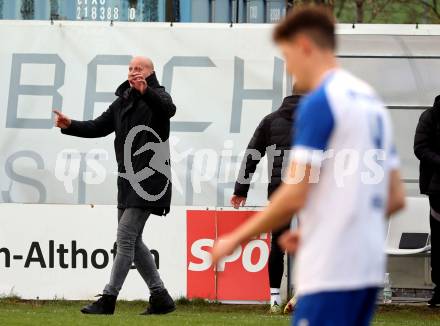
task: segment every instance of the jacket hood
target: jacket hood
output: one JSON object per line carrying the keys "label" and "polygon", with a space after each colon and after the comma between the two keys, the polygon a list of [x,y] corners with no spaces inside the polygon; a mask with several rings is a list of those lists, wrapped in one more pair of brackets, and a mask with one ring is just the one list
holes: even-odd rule
{"label": "jacket hood", "polygon": [[[121,84],[116,90],[115,95],[119,97],[123,97],[126,98],[130,95],[131,89],[131,87],[127,79],[126,81]],[[155,88],[160,87],[160,85],[157,79],[155,72],[154,71],[151,75],[146,78],[147,86]]]}
{"label": "jacket hood", "polygon": [[301,97],[301,95],[292,95],[285,97],[279,109],[278,108],[279,113],[286,117],[291,119],[293,117],[293,113],[294,111],[297,107],[300,101]]}

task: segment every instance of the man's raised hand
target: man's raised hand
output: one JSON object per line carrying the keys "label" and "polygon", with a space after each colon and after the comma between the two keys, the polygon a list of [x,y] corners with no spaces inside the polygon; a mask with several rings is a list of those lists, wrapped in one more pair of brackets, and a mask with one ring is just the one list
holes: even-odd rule
{"label": "man's raised hand", "polygon": [[147,84],[144,76],[143,75],[138,73],[131,76],[129,76],[129,82],[131,86],[142,94],[144,93],[147,87]]}
{"label": "man's raised hand", "polygon": [[67,117],[67,116],[63,114],[58,110],[53,110],[53,111],[55,114],[55,126],[61,128],[61,129],[65,129],[69,127],[71,123],[71,119]]}

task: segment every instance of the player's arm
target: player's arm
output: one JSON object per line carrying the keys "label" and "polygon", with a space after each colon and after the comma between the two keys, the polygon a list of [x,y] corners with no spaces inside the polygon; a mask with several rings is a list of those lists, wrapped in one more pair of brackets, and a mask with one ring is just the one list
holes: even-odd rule
{"label": "player's arm", "polygon": [[232,206],[237,209],[245,204],[251,181],[258,164],[263,156],[265,156],[267,139],[266,134],[266,121],[264,118],[256,129],[248,145],[240,167],[239,175],[235,184],[234,191],[231,201]]}
{"label": "player's arm", "polygon": [[268,207],[263,211],[258,213],[251,219],[242,225],[233,232],[219,240],[213,248],[212,259],[214,264],[218,262],[222,257],[229,254],[241,243],[261,233],[267,232],[280,227],[286,224],[291,220],[294,213],[300,210],[305,204],[310,189],[309,178],[311,169],[310,165],[304,165],[293,162],[290,167],[289,174],[290,180],[295,180],[296,173],[301,173],[305,172],[303,178],[299,182],[295,183],[291,182],[285,183],[275,192]]}
{"label": "player's arm", "polygon": [[388,195],[387,212],[387,216],[391,216],[393,214],[397,212],[405,207],[405,191],[403,183],[401,180],[400,172],[396,169],[391,170],[390,174],[389,191]]}

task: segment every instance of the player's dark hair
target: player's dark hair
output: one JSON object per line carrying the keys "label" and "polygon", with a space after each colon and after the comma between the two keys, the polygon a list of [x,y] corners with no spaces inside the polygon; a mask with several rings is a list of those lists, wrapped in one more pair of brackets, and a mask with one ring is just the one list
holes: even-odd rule
{"label": "player's dark hair", "polygon": [[284,41],[288,41],[300,33],[306,34],[315,44],[321,48],[334,50],[336,47],[335,24],[335,20],[334,16],[329,8],[321,5],[316,6],[306,5],[295,8],[290,11],[287,15],[276,27],[273,34],[274,41],[278,43]]}

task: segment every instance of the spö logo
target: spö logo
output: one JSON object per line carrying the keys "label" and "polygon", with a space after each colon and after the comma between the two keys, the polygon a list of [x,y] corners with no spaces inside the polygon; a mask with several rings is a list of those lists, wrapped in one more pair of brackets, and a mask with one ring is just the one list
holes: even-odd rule
{"label": "sp\u00f6 logo", "polygon": [[232,253],[219,262],[217,266],[212,266],[210,252],[216,239],[225,234],[229,233],[254,215],[256,211],[229,211],[189,210],[187,214],[187,293],[188,297],[221,300],[267,300],[269,296],[269,287],[267,273],[267,268],[270,246],[270,234],[263,234],[241,245]]}
{"label": "sp\u00f6 logo", "polygon": [[[221,260],[219,264],[216,267],[217,272],[224,272],[227,265],[235,262],[240,261],[243,267],[247,272],[254,273],[262,271],[265,267],[269,256],[269,248],[266,241],[268,234],[262,234],[259,239],[253,240],[244,245],[239,246],[233,253]],[[210,250],[214,244],[214,239],[199,239],[192,244],[191,251],[192,256],[200,260],[200,263],[192,262],[189,263],[188,270],[193,271],[203,271],[208,270],[211,266]],[[258,257],[255,263],[252,258],[255,250],[259,251]]]}

